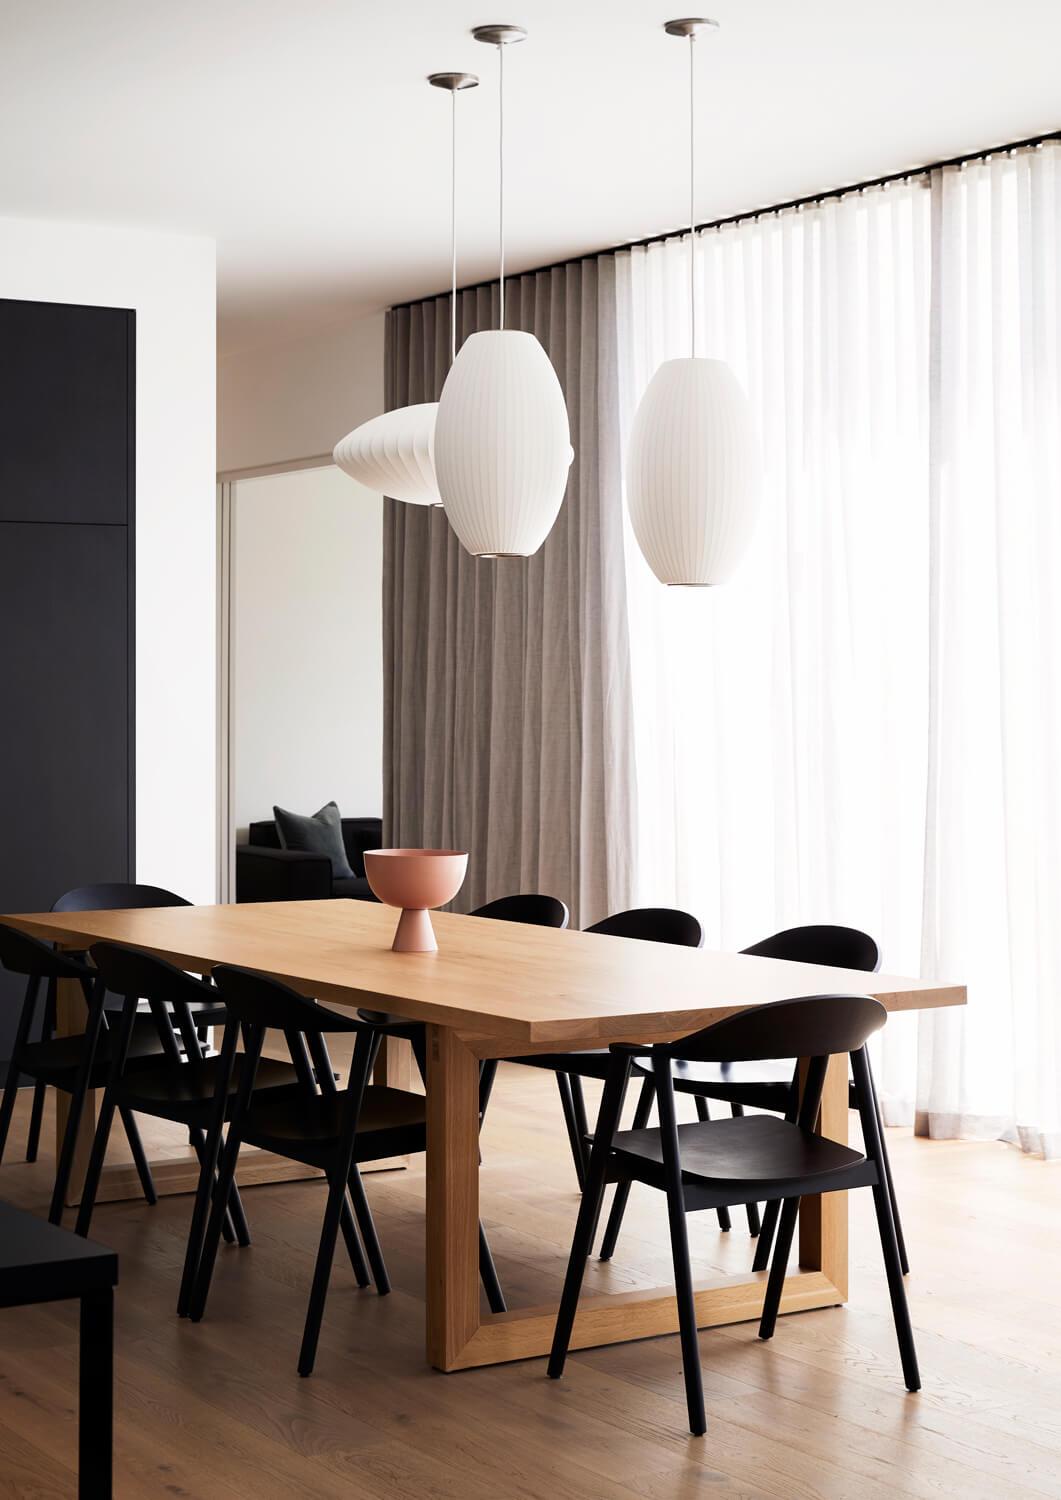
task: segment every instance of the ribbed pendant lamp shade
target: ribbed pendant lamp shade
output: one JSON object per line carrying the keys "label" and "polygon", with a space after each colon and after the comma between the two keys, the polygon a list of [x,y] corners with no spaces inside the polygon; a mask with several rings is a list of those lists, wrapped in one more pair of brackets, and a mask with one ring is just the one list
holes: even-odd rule
{"label": "ribbed pendant lamp shade", "polygon": [[333,452],[334,461],[343,472],[369,489],[406,503],[437,506],[440,502],[433,457],[434,431],[438,403],[424,403],[396,409],[372,419],[356,428],[338,443]]}
{"label": "ribbed pendant lamp shade", "polygon": [[435,425],[434,454],[439,491],[449,520],[463,546],[476,556],[530,556],[541,547],[555,520],[564,496],[572,454],[567,411],[558,378],[540,342],[529,332],[493,330],[472,334],[463,345],[444,384]]}
{"label": "ribbed pendant lamp shade", "polygon": [[732,575],[754,533],[758,509],[759,473],[758,451],[746,396],[728,364],[704,357],[665,361],[651,380],[635,415],[628,452],[627,499],[632,525],[641,550],[657,578],[665,584],[703,586],[723,583]]}

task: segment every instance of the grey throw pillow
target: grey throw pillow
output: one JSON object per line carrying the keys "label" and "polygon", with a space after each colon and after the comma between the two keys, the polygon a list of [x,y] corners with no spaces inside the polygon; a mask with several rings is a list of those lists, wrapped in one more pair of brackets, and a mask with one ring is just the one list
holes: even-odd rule
{"label": "grey throw pillow", "polygon": [[339,807],[332,800],[312,816],[300,815],[277,806],[273,810],[281,848],[324,855],[330,859],[334,880],[354,878],[354,872],[350,866],[343,841]]}

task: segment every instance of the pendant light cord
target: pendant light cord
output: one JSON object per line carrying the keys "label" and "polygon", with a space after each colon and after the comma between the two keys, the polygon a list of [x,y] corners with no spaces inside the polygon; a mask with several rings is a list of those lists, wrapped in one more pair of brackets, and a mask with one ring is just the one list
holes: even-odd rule
{"label": "pendant light cord", "polygon": [[691,31],[689,35],[689,132],[689,191],[690,251],[689,260],[690,294],[691,356],[696,358],[697,309],[696,288],[696,239],[695,216],[695,80],[694,67],[696,34]]}
{"label": "pendant light cord", "polygon": [[504,51],[505,45],[502,41],[498,44],[499,62],[499,327],[503,331],[505,319],[505,228],[504,205]]}
{"label": "pendant light cord", "polygon": [[457,89],[451,92],[451,299],[451,364],[456,359],[457,343],[457,146],[456,113]]}

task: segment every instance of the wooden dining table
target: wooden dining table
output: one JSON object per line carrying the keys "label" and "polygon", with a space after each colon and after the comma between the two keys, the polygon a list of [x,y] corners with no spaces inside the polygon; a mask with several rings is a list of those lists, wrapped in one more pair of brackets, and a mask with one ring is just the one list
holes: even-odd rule
{"label": "wooden dining table", "polygon": [[[200,974],[224,963],[245,966],[273,976],[333,1007],[380,1009],[425,1023],[427,1032],[426,1321],[428,1361],[447,1372],[541,1355],[550,1349],[556,1307],[536,1306],[485,1315],[480,1308],[478,1269],[479,1165],[478,1067],[483,1059],[671,1040],[739,1011],[801,994],[868,993],[893,1012],[965,1004],[965,986],[721,952],[435,913],[436,954],[394,953],[390,949],[397,913],[373,902],[319,901],[15,915],[0,920],[68,949],[84,949],[101,940],[141,949]],[[837,1305],[848,1299],[847,1194],[838,1192],[802,1200],[798,1264],[786,1278],[780,1309],[785,1313]],[[673,1288],[583,1296],[570,1345],[578,1349],[678,1331]],[[759,1318],[766,1274],[750,1272],[703,1281],[696,1289],[697,1320],[702,1328]],[[830,1062],[818,1128],[836,1141],[846,1142],[849,1113],[847,1059]]]}

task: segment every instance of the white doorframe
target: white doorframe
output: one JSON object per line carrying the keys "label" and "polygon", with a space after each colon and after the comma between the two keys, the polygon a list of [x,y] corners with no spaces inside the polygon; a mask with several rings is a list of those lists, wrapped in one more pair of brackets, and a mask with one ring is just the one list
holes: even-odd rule
{"label": "white doorframe", "polygon": [[217,476],[217,597],[218,603],[217,636],[218,733],[217,742],[217,882],[218,900],[223,903],[235,902],[236,896],[235,855],[236,836],[235,813],[235,698],[237,634],[234,628],[235,610],[234,572],[237,534],[236,492],[240,481],[330,466],[334,461],[331,454],[311,456],[274,464],[221,472]]}
{"label": "white doorframe", "polygon": [[217,626],[218,660],[217,680],[218,688],[217,722],[218,726],[217,791],[218,822],[217,833],[218,902],[227,903],[235,901],[235,832],[233,811],[232,698],[233,666],[232,599],[232,578],[235,520],[234,483],[221,479],[217,486],[217,541],[218,613]]}

